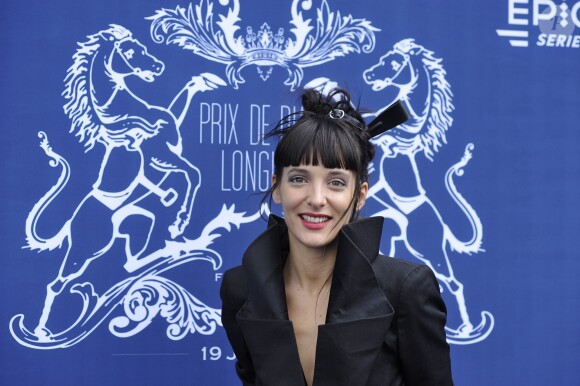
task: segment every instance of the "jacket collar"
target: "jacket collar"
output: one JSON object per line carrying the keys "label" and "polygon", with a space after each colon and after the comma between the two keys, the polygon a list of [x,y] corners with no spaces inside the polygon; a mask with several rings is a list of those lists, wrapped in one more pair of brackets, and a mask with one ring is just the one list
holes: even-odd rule
{"label": "jacket collar", "polygon": [[[392,312],[392,308],[379,285],[371,264],[379,253],[383,217],[371,217],[352,222],[344,226],[339,233],[339,242],[336,263],[334,270],[327,314],[327,323],[365,318]],[[283,219],[272,214],[269,219],[268,229],[257,238],[249,247],[243,257],[243,265],[248,284],[249,297],[252,301],[252,316],[264,319],[288,319],[283,276],[284,266],[289,249],[287,225]]]}
{"label": "jacket collar", "polygon": [[[372,267],[372,263],[378,254],[383,218],[369,218],[349,223],[339,232],[339,242],[336,263],[333,275],[328,307],[326,324],[319,327],[315,371],[314,385],[365,384],[380,349],[393,315],[393,309],[381,288]],[[304,381],[293,331],[288,315],[283,276],[283,269],[289,248],[287,227],[283,219],[272,215],[267,230],[250,245],[243,257],[243,265],[248,285],[248,299],[237,316],[253,359],[257,374],[262,375],[264,384],[269,384],[268,379],[278,385],[302,385]]]}

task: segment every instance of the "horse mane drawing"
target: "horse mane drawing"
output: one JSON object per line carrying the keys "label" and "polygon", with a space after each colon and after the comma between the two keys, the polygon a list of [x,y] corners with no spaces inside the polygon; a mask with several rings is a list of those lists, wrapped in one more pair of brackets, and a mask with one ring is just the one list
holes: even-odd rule
{"label": "horse mane drawing", "polygon": [[[379,63],[366,70],[364,75],[366,82],[372,84],[375,91],[390,86],[396,86],[400,90],[397,98],[404,102],[410,114],[411,119],[397,128],[384,134],[394,137],[397,143],[393,146],[401,153],[414,154],[421,151],[429,160],[433,160],[434,155],[440,147],[446,144],[446,132],[452,124],[453,120],[450,114],[454,109],[452,102],[453,95],[450,86],[445,77],[446,73],[441,63],[441,59],[435,57],[433,52],[418,44],[413,39],[409,38],[396,43],[391,51],[382,56]],[[393,66],[395,74],[378,79],[376,74],[382,73],[387,66]],[[398,78],[407,67],[410,74],[410,81],[401,84]],[[420,84],[426,88],[424,98],[417,94],[421,91],[416,87]],[[422,74],[427,78],[419,81]],[[403,58],[400,63],[395,58]],[[374,141],[380,142],[380,137]]]}
{"label": "horse mane drawing", "polygon": [[[135,126],[126,126],[120,129],[114,129],[112,125],[103,123],[98,114],[105,112],[106,107],[95,106],[95,93],[91,80],[95,56],[103,52],[103,46],[107,44],[114,44],[117,48],[122,41],[132,39],[132,33],[122,26],[111,24],[109,28],[92,35],[87,36],[88,40],[78,44],[78,48],[73,57],[73,64],[68,68],[65,80],[65,87],[62,94],[67,101],[64,107],[64,111],[72,122],[69,132],[80,138],[79,142],[84,144],[87,151],[91,150],[97,142],[101,142],[106,146],[114,142],[125,143],[127,136],[137,136],[149,138],[156,135],[157,127],[142,119],[135,132]],[[109,71],[108,75],[120,86],[125,81],[113,71]],[[128,118],[124,116],[114,116],[109,119],[113,122]],[[114,96],[107,103],[111,103]]]}
{"label": "horse mane drawing", "polygon": [[[407,39],[400,42],[394,47],[401,50],[406,53],[411,53],[418,50],[414,55],[421,55],[423,63],[427,72],[430,76],[431,99],[428,108],[426,125],[420,134],[421,142],[421,149],[426,157],[431,160],[440,147],[446,143],[446,132],[452,124],[453,120],[450,114],[454,108],[451,99],[453,95],[449,84],[446,79],[446,73],[441,64],[442,60],[434,57],[434,53],[417,44],[411,39]],[[401,126],[404,130],[405,125]]]}

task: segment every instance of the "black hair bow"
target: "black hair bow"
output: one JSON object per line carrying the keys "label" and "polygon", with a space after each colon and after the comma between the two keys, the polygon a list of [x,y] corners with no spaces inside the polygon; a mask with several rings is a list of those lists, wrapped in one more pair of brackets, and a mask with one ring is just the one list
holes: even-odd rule
{"label": "black hair bow", "polygon": [[399,100],[389,106],[372,121],[367,125],[367,132],[371,138],[379,135],[405,122],[409,119],[409,115],[407,111],[400,100]]}

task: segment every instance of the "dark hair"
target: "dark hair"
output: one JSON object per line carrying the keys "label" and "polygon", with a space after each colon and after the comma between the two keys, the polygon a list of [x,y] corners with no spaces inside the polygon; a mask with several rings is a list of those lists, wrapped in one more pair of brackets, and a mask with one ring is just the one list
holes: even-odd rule
{"label": "dark hair", "polygon": [[[327,168],[340,168],[352,171],[358,179],[350,208],[356,208],[361,184],[368,181],[368,166],[374,155],[374,148],[369,139],[364,121],[357,109],[352,105],[349,93],[345,89],[335,88],[325,95],[314,89],[306,89],[301,96],[302,105],[304,110],[290,114],[280,120],[273,130],[266,135],[264,139],[279,137],[279,141],[274,154],[274,174],[277,180],[264,197],[263,203],[280,184],[283,168],[288,166],[311,165],[321,165]],[[358,214],[353,210],[353,219]]]}

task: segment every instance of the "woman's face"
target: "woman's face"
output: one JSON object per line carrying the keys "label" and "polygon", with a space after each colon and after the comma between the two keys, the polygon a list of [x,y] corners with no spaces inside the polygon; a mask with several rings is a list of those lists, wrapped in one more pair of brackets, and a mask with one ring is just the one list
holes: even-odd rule
{"label": "woman's face", "polygon": [[[296,167],[290,166],[283,168],[278,187],[273,192],[273,198],[276,203],[282,205],[284,215],[289,231],[290,248],[306,251],[302,248],[314,250],[325,247],[334,241],[343,225],[347,223],[351,217],[353,208],[349,208],[358,182],[354,172],[344,169],[328,169],[321,165],[315,166],[303,164]],[[363,205],[369,185],[365,182],[361,186],[361,190],[357,205],[357,211]]]}

